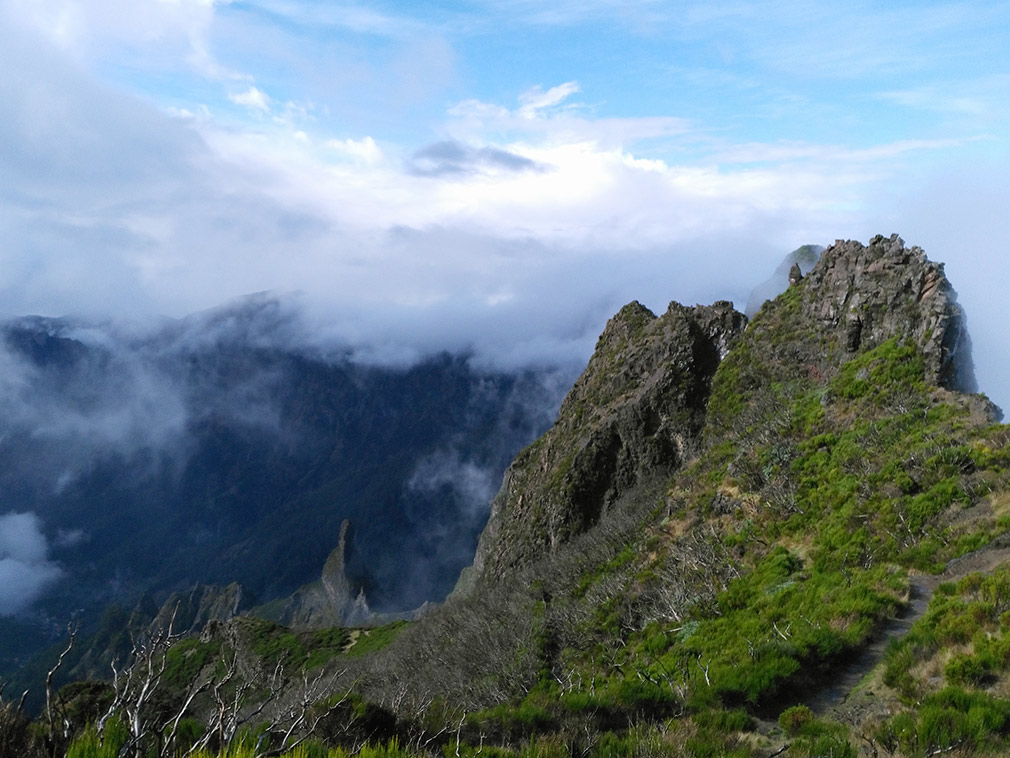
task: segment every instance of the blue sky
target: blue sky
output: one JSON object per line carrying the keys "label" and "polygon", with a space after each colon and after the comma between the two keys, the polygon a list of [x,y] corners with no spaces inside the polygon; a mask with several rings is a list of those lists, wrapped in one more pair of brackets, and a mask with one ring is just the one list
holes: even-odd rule
{"label": "blue sky", "polygon": [[799,245],[897,232],[946,265],[969,315],[983,390],[1010,404],[1010,348],[1005,337],[1010,147],[1010,2],[665,2],[661,0],[473,0],[469,2],[316,2],[284,0],[0,0],[0,296],[6,313],[182,314],[265,289],[297,299],[317,339],[352,342],[364,357],[401,361],[431,349],[470,347],[499,364],[586,357],[607,316],[634,297],[659,310],[672,298],[691,303],[727,298],[743,303],[749,288],[766,277],[785,253]]}

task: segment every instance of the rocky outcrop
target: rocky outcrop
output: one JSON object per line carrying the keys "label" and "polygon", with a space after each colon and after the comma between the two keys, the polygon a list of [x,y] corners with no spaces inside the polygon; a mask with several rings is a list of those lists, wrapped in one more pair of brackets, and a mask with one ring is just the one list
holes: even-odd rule
{"label": "rocky outcrop", "polygon": [[754,316],[767,301],[774,298],[786,290],[788,286],[799,280],[811,270],[824,250],[824,246],[807,244],[792,251],[782,260],[771,277],[755,287],[748,296],[744,313],[750,318]]}
{"label": "rocky outcrop", "polygon": [[790,268],[788,275],[788,282],[790,286],[799,283],[803,278],[802,271],[798,263],[794,263]]}
{"label": "rocky outcrop", "polygon": [[927,383],[961,391],[976,390],[964,316],[942,267],[894,235],[874,237],[866,246],[854,241],[838,241],[827,249],[807,245],[789,255],[781,268],[790,291],[761,309],[734,352],[735,360],[709,408],[713,377],[720,362],[743,331],[746,318],[724,301],[709,307],[688,308],[675,303],[659,319],[637,301],[626,306],[608,322],[585,371],[565,399],[555,425],[539,440],[521,452],[508,471],[477,549],[473,566],[462,574],[458,591],[508,575],[596,524],[621,496],[650,477],[670,476],[700,436],[707,418],[706,440],[714,441],[748,423],[738,412],[759,395],[775,394],[769,389],[802,377],[829,377],[856,352],[869,350],[892,338],[914,343],[923,353]]}
{"label": "rocky outcrop", "polygon": [[557,422],[542,438],[521,452],[505,475],[503,487],[494,500],[490,520],[481,537],[473,566],[461,577],[459,589],[465,591],[479,581],[491,581],[533,561],[598,522],[612,504],[637,485],[651,478],[669,476],[682,462],[702,431],[712,375],[747,321],[727,302],[689,308],[673,302],[660,318],[635,301],[609,320],[586,369],[562,403]]}
{"label": "rocky outcrop", "polygon": [[360,625],[372,620],[373,614],[369,607],[362,583],[353,581],[346,572],[352,546],[350,521],[343,520],[337,546],[332,550],[324,565],[320,579],[297,590],[288,598],[265,608],[258,609],[258,614],[292,627],[303,628],[322,628],[344,625]]}
{"label": "rocky outcrop", "polygon": [[226,621],[247,610],[250,604],[247,595],[238,583],[232,583],[226,586],[208,585],[196,585],[186,592],[172,593],[162,605],[150,626],[151,630],[169,629],[170,625],[174,631],[179,633],[198,630],[211,621]]}
{"label": "rocky outcrop", "polygon": [[819,262],[799,286],[801,293],[800,319],[815,327],[822,337],[843,347],[846,353],[872,348],[891,338],[911,341],[922,350],[926,364],[927,380],[939,386],[966,392],[977,391],[964,315],[956,299],[956,294],[944,273],[944,264],[929,261],[920,247],[906,248],[902,239],[895,234],[889,237],[875,236],[866,247],[855,241],[837,241],[823,252]]}
{"label": "rocky outcrop", "polygon": [[[808,378],[825,385],[850,360],[891,340],[918,348],[924,365],[922,379],[930,386],[971,393],[976,387],[965,317],[942,265],[929,260],[919,247],[906,248],[900,236],[876,236],[865,245],[855,241],[837,241],[822,253],[817,264],[778,298],[765,304],[750,322],[747,331],[723,365],[715,381],[708,410],[705,437],[707,445],[752,432],[756,425],[770,424],[783,400]],[[1000,411],[984,400],[985,415],[998,419]]]}

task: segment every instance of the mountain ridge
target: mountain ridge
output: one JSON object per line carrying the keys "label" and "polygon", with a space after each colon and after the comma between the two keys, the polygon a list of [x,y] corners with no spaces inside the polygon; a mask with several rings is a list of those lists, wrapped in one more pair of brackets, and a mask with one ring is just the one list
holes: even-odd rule
{"label": "mountain ridge", "polygon": [[[748,322],[727,303],[690,308],[673,303],[661,317],[632,302],[610,320],[585,371],[562,403],[555,426],[519,454],[506,474],[474,563],[447,602],[414,622],[370,630],[300,632],[241,617],[212,625],[179,655],[204,662],[195,674],[212,682],[229,660],[243,661],[251,687],[270,688],[267,672],[283,665],[288,673],[275,702],[247,701],[244,711],[264,714],[260,733],[276,754],[289,748],[284,709],[306,694],[309,670],[326,684],[311,697],[334,705],[327,726],[304,732],[339,751],[375,750],[377,755],[611,756],[902,756],[1004,754],[1010,749],[1010,637],[1003,622],[1010,603],[1010,572],[1001,553],[1010,529],[1010,429],[997,423],[1000,411],[982,395],[964,392],[973,382],[965,318],[941,266],[894,236],[836,243]],[[823,708],[825,690],[865,654],[872,659],[848,709]],[[880,641],[903,615],[910,620],[905,637],[882,649]],[[211,700],[193,700],[192,718],[213,728]],[[168,700],[184,704],[187,689],[171,689]],[[915,594],[938,578],[931,599]]]}

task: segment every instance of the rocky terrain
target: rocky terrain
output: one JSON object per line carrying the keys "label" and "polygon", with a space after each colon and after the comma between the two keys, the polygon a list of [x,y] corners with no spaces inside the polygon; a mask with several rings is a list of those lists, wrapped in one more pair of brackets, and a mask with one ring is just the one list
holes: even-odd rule
{"label": "rocky terrain", "polygon": [[[140,702],[124,674],[113,684],[70,685],[31,730],[8,702],[6,727],[29,751],[122,749],[127,754],[244,750],[250,755],[311,755],[600,756],[879,756],[998,755],[1010,753],[1010,565],[1010,436],[997,408],[975,390],[965,318],[941,266],[895,236],[829,245],[812,268],[792,270],[788,288],[748,320],[728,303],[691,307],[673,303],[661,317],[632,302],[612,318],[549,431],[514,458],[473,561],[446,602],[416,619],[369,628],[292,628],[244,614],[209,622],[198,635],[170,637],[163,622],[135,627],[131,677],[155,670],[158,699]],[[303,589],[301,618],[323,618],[332,589],[343,582],[339,550],[317,584]],[[194,602],[180,597],[176,618]]]}
{"label": "rocky terrain", "polygon": [[713,376],[723,356],[743,330],[745,318],[725,302],[689,308],[673,303],[660,318],[636,302],[627,305],[609,321],[586,368],[566,397],[554,426],[535,444],[524,450],[508,469],[502,489],[493,502],[490,519],[481,536],[470,577],[464,577],[464,583],[505,577],[598,523],[621,496],[644,481],[671,475],[697,447]]}

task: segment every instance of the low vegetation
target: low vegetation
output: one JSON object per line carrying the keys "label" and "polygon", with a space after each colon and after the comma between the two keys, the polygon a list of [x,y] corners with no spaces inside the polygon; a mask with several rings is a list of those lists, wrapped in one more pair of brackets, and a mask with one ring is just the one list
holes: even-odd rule
{"label": "low vegetation", "polygon": [[[995,755],[1010,753],[1010,566],[1001,566],[1002,537],[1010,528],[1010,430],[994,422],[987,400],[939,388],[928,381],[927,358],[916,344],[897,338],[848,350],[803,323],[799,288],[794,287],[762,311],[715,372],[704,436],[674,475],[642,476],[625,486],[593,527],[569,535],[534,564],[437,608],[415,623],[400,622],[376,629],[295,631],[258,619],[240,618],[190,639],[153,638],[134,645],[132,663],[110,687],[61,692],[44,716],[31,724],[12,703],[3,704],[0,727],[26,747],[22,755],[149,756],[332,758],[339,756],[579,756],[808,757]],[[874,707],[845,711],[829,684],[854,671],[872,685]],[[936,586],[924,615],[875,659],[881,636]],[[624,341],[633,342],[652,320],[631,307]],[[939,579],[988,555],[996,570]],[[607,360],[620,361],[621,350],[608,344]],[[131,687],[147,680],[153,696]]]}

